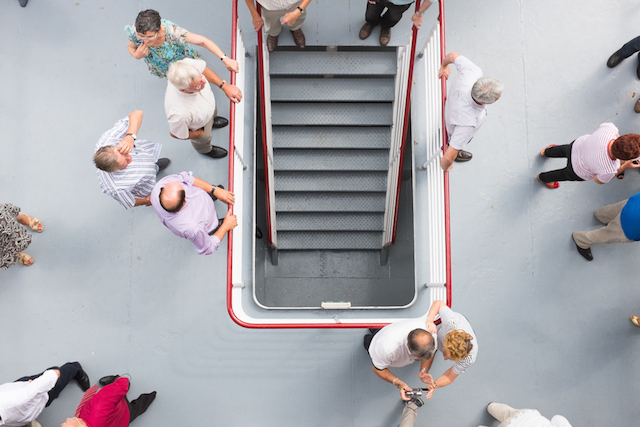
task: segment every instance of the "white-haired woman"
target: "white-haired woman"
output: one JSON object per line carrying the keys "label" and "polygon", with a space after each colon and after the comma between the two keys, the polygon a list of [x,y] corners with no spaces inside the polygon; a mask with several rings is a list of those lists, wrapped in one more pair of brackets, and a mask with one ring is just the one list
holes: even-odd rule
{"label": "white-haired woman", "polygon": [[130,54],[136,59],[144,59],[151,73],[159,77],[165,77],[171,63],[186,58],[199,59],[200,55],[191,45],[197,45],[205,48],[222,60],[228,70],[234,72],[239,72],[238,63],[225,55],[215,43],[203,36],[189,32],[170,21],[162,19],[157,11],[149,9],[139,13],[134,24],[125,27],[128,37],[127,47]]}

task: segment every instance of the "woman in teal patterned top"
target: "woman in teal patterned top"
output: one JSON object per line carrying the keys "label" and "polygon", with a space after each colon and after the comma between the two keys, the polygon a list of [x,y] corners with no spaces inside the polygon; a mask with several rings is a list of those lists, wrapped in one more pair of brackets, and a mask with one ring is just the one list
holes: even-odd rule
{"label": "woman in teal patterned top", "polygon": [[137,59],[144,59],[151,73],[159,77],[165,77],[171,63],[186,58],[200,59],[200,54],[193,48],[192,44],[204,47],[222,60],[228,70],[234,72],[239,72],[238,63],[225,55],[217,45],[205,37],[189,32],[170,21],[162,19],[156,10],[146,10],[139,13],[136,19],[135,25],[125,27],[128,37],[127,47],[130,54]]}

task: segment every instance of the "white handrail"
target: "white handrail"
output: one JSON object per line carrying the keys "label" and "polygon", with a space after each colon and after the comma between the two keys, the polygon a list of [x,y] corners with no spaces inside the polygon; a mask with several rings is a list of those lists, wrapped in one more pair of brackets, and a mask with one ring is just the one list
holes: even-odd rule
{"label": "white handrail", "polygon": [[386,196],[382,247],[390,245],[393,240],[393,233],[397,199],[398,183],[402,153],[403,125],[404,127],[407,91],[409,83],[408,78],[411,60],[411,49],[413,41],[413,32],[405,45],[398,48],[397,55],[397,70],[395,83],[395,97],[393,105],[393,119],[391,140],[391,144],[389,154],[389,170],[387,180],[387,191]]}
{"label": "white handrail", "polygon": [[440,31],[440,23],[436,22],[422,50],[421,55],[425,62],[425,82],[423,95],[426,102],[425,114],[423,118],[425,125],[426,158],[428,159],[419,170],[426,170],[428,178],[428,200],[430,271],[429,283],[426,285],[430,288],[431,300],[447,300],[447,292],[443,284],[447,282],[446,263],[445,195],[444,184],[444,174],[439,161],[442,156],[443,136],[442,113],[442,87],[438,73],[441,64]]}
{"label": "white handrail", "polygon": [[266,134],[267,162],[265,174],[267,174],[266,182],[268,183],[268,204],[270,224],[270,241],[273,246],[277,247],[276,213],[275,204],[275,190],[274,171],[273,148],[271,107],[270,86],[269,53],[266,42],[267,38],[267,34],[262,32],[262,44],[260,48],[262,57],[263,69],[263,73],[262,78],[264,82],[264,101]]}
{"label": "white handrail", "polygon": [[[233,122],[234,144],[233,174],[234,190],[236,196],[236,200],[234,206],[234,213],[240,226],[235,228],[232,235],[233,251],[231,256],[234,267],[232,271],[232,282],[235,286],[242,282],[243,262],[243,242],[244,236],[242,224],[246,224],[247,218],[251,218],[251,214],[246,209],[251,209],[251,205],[246,206],[244,202],[243,192],[246,180],[245,173],[247,167],[243,160],[244,152],[245,109],[250,103],[245,99],[239,104],[235,104],[235,117]],[[236,59],[238,63],[240,71],[235,75],[235,84],[244,95],[246,84],[246,46],[242,35],[242,31],[238,22],[236,33]]]}

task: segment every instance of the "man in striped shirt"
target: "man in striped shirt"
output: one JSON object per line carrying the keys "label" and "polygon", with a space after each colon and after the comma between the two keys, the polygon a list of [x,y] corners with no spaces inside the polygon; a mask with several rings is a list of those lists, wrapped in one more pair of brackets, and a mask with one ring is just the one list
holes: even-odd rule
{"label": "man in striped shirt", "polygon": [[149,196],[156,182],[156,174],[167,167],[170,163],[170,159],[164,158],[158,159],[162,145],[145,140],[138,140],[136,135],[142,123],[143,111],[137,110],[115,123],[113,127],[102,135],[96,146],[96,152],[94,158],[99,182],[103,193],[108,194],[116,200],[126,209],[137,206],[150,206]]}
{"label": "man in striped shirt", "polygon": [[[640,135],[634,134],[628,134],[620,136],[617,127],[612,123],[602,123],[594,133],[581,136],[569,144],[558,146],[551,144],[541,151],[540,155],[544,157],[561,158],[567,158],[568,162],[565,168],[538,174],[537,178],[550,189],[559,188],[559,181],[585,181],[592,180],[598,184],[608,183],[615,176],[621,174],[627,169],[640,167],[634,160],[640,156]],[[622,164],[620,160],[625,160]]]}

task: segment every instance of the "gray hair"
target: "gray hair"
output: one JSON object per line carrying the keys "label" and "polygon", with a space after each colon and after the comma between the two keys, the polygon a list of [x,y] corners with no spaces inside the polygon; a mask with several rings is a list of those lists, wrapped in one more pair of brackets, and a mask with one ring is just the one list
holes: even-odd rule
{"label": "gray hair", "polygon": [[191,83],[199,78],[198,70],[194,67],[180,60],[173,63],[170,66],[167,73],[167,80],[178,89],[187,89]]}
{"label": "gray hair", "polygon": [[475,101],[487,104],[493,104],[500,96],[504,89],[504,85],[494,78],[488,77],[482,77],[476,81],[471,90],[471,96]]}
{"label": "gray hair", "polygon": [[[408,333],[408,346],[411,353],[418,358],[422,360],[429,360],[434,356],[436,348],[435,347],[435,342],[432,335],[427,331],[421,328],[417,328]],[[429,343],[425,345],[421,345],[420,340],[421,336],[425,336],[429,338]]]}
{"label": "gray hair", "polygon": [[96,167],[106,172],[113,172],[119,170],[119,166],[116,154],[115,155],[116,147],[117,146],[111,145],[102,147],[95,153],[94,158],[94,162]]}
{"label": "gray hair", "polygon": [[157,32],[160,30],[161,22],[161,18],[158,12],[154,10],[151,9],[140,12],[138,15],[135,22],[135,29],[137,33],[142,35],[149,31],[153,32]]}

